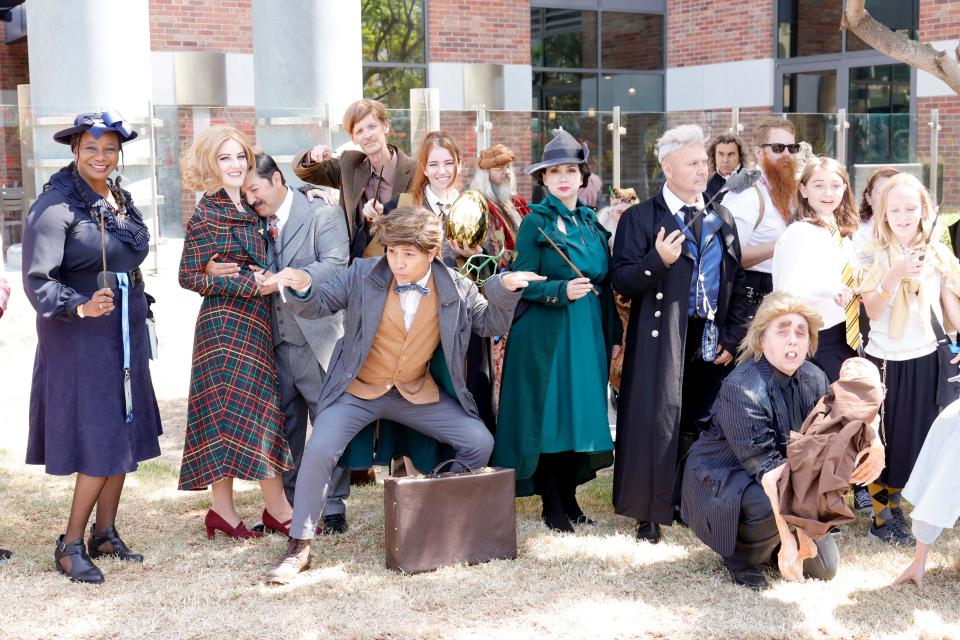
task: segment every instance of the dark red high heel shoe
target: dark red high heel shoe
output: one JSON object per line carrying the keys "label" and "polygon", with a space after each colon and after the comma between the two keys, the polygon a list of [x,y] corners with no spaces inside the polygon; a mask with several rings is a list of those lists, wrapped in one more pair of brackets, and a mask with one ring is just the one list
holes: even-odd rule
{"label": "dark red high heel shoe", "polygon": [[242,521],[235,527],[231,527],[221,516],[211,509],[207,513],[205,517],[204,522],[206,529],[207,538],[211,540],[215,538],[215,531],[219,530],[225,534],[236,539],[258,538],[262,537],[262,533],[249,530]]}
{"label": "dark red high heel shoe", "polygon": [[262,513],[262,520],[264,533],[279,533],[285,536],[289,536],[292,518],[282,523],[276,519],[269,513],[267,509],[264,509]]}

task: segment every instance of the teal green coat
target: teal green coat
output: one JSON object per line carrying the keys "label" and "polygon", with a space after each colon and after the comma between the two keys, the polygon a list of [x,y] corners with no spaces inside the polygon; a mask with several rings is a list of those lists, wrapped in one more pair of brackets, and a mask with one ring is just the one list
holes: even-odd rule
{"label": "teal green coat", "polygon": [[[559,338],[566,321],[570,302],[565,294],[568,282],[578,276],[540,233],[540,227],[568,255],[567,238],[557,227],[558,216],[567,211],[557,199],[549,195],[542,202],[533,206],[519,228],[516,245],[518,253],[513,269],[536,272],[547,277],[547,281],[533,282],[525,289],[508,339],[500,397],[497,430],[492,465],[515,468],[517,476],[517,495],[530,495],[533,491],[532,477],[543,449],[543,407],[554,400],[548,397],[548,387]],[[593,284],[602,290],[600,326],[585,329],[603,330],[607,373],[611,346],[619,341],[622,330],[607,277]],[[579,458],[578,483],[584,483],[595,477],[596,471],[612,464],[612,451],[604,450],[583,453]],[[579,204],[579,214],[600,238],[606,249],[610,234],[597,220],[593,211]],[[567,222],[567,233],[574,233],[575,229]]]}

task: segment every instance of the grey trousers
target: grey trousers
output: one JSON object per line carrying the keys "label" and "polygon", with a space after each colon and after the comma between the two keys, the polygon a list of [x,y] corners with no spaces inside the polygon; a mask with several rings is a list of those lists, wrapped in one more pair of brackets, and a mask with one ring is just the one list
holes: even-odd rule
{"label": "grey trousers", "polygon": [[[733,570],[739,570],[771,563],[771,557],[778,547],[780,540],[770,502],[759,483],[753,482],[748,486],[741,499],[741,512],[736,544],[733,554],[724,560],[727,567]],[[805,560],[803,564],[803,572],[805,577],[823,580],[830,580],[835,576],[839,562],[839,554],[837,545],[833,536],[828,534],[816,542],[818,553],[816,557]]]}
{"label": "grey trousers", "polygon": [[[308,416],[311,424],[316,425],[317,404],[325,375],[309,345],[299,346],[284,342],[275,347],[276,364],[280,391],[280,408],[284,415],[284,427],[295,466],[283,474],[284,490],[289,503],[295,504],[295,491],[307,436]],[[322,515],[346,514],[344,500],[350,496],[350,472],[336,466],[331,479],[331,487]]]}
{"label": "grey trousers", "polygon": [[374,400],[363,400],[346,392],[317,416],[317,423],[323,427],[314,429],[306,446],[300,470],[297,495],[290,532],[292,538],[304,540],[312,538],[326,498],[331,489],[331,474],[338,460],[351,440],[367,425],[380,418],[392,420],[454,447],[457,457],[473,469],[487,464],[493,448],[493,438],[482,421],[468,414],[457,401],[441,390],[439,402],[419,405],[408,402],[395,388]]}

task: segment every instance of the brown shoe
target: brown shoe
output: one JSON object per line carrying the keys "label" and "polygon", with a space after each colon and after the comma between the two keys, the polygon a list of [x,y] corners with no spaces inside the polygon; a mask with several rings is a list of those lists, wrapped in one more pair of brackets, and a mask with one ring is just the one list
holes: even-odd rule
{"label": "brown shoe", "polygon": [[310,564],[310,555],[311,541],[288,538],[288,543],[284,556],[266,572],[264,579],[269,584],[286,584],[293,580],[299,573],[309,568]]}

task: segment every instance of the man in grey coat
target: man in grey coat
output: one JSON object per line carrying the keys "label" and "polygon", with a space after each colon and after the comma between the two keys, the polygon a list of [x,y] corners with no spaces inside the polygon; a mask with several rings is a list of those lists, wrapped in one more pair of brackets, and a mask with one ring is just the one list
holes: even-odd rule
{"label": "man in grey coat", "polygon": [[[478,416],[477,406],[466,384],[466,354],[471,333],[489,337],[507,332],[522,288],[543,277],[527,272],[513,272],[487,280],[483,297],[473,282],[443,264],[438,258],[443,240],[441,220],[424,207],[401,207],[375,221],[374,232],[387,251],[385,256],[356,260],[347,271],[318,286],[306,271],[288,268],[270,277],[256,276],[265,288],[284,286],[294,311],[302,317],[317,318],[345,311],[345,335],[337,345],[319,400],[318,420],[324,428],[314,430],[305,450],[301,472],[301,489],[295,506],[286,553],[267,573],[267,582],[284,584],[309,567],[311,539],[330,486],[331,472],[347,445],[364,426],[381,417],[396,421],[455,448],[457,458],[472,469],[487,464],[494,440]],[[428,365],[438,347],[442,352],[456,398],[446,394],[433,379]]]}
{"label": "man in grey coat", "polygon": [[[298,190],[288,188],[284,177],[271,156],[262,153],[255,156],[255,170],[248,173],[243,189],[248,204],[265,220],[270,271],[275,272],[287,267],[302,269],[317,283],[325,282],[346,269],[349,256],[349,243],[346,225],[341,208],[316,199],[310,200]],[[295,491],[307,434],[307,420],[316,425],[319,395],[335,344],[343,334],[343,314],[337,313],[324,318],[308,319],[296,316],[275,288],[263,288],[262,293],[271,296],[271,320],[281,407],[285,417],[285,429],[295,466],[284,474],[284,490],[290,503],[295,505]],[[338,467],[334,472],[331,489],[324,510],[323,533],[341,533],[347,529],[344,500],[349,496],[349,473]],[[207,271],[218,276],[238,271],[235,263],[208,264]]]}

